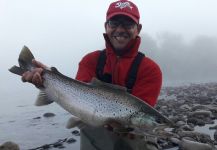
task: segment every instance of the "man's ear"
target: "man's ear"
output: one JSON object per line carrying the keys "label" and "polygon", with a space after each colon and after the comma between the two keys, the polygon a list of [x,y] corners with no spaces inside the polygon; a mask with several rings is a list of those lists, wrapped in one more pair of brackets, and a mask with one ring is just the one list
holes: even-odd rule
{"label": "man's ear", "polygon": [[138,24],[137,28],[138,30],[138,35],[142,29],[142,24]]}
{"label": "man's ear", "polygon": [[105,21],[104,26],[106,32],[106,27],[107,29],[106,25],[107,27],[107,21],[106,23]]}

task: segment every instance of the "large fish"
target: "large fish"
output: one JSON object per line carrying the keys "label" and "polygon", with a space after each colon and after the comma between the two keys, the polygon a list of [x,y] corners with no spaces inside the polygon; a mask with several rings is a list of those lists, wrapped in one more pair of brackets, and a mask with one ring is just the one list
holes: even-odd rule
{"label": "large fish", "polygon": [[[161,124],[171,125],[172,123],[169,119],[159,113],[159,112],[142,100],[128,93],[124,87],[122,87],[102,82],[94,78],[91,83],[86,83],[67,77],[63,75],[54,68],[44,69],[42,76],[44,80],[43,83],[43,87],[40,87],[40,93],[36,101],[36,105],[43,105],[52,103],[54,101],[58,104],[64,109],[73,115],[77,117],[86,124],[93,126],[101,126],[107,124],[114,121],[119,123],[127,127],[138,128],[143,128],[148,130],[157,126]],[[24,46],[19,56],[18,62],[20,67],[14,66],[8,70],[14,73],[20,75],[22,75],[25,71],[34,69],[35,66],[32,64],[32,60],[34,57],[29,49],[25,46]]]}

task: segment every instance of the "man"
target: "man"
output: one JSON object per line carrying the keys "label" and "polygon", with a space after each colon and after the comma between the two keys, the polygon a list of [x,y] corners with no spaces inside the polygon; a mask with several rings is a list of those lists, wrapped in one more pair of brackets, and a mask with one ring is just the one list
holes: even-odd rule
{"label": "man", "polygon": [[[160,92],[162,81],[162,74],[160,68],[154,61],[147,57],[142,57],[141,61],[135,66],[133,64],[137,56],[141,40],[139,36],[138,36],[143,26],[140,23],[140,15],[137,6],[132,2],[124,0],[122,0],[111,3],[107,11],[106,17],[104,38],[105,38],[105,55],[104,59],[105,63],[101,70],[101,74],[98,74],[98,70],[99,60],[102,52],[98,50],[88,54],[84,57],[79,64],[79,68],[76,77],[77,80],[86,82],[90,82],[93,77],[96,77],[103,81],[122,86],[128,87],[128,79],[129,73],[132,68],[137,68],[133,83],[130,89],[129,88],[130,93],[145,101],[152,106],[155,105]],[[86,127],[81,130],[81,150],[95,150],[100,149],[104,150],[119,149],[132,149],[133,144],[127,145],[127,143],[137,143],[139,142],[132,142],[125,138],[123,139],[104,128],[98,128]],[[22,79],[25,82],[30,82],[37,86],[41,86],[43,82],[41,75],[46,66],[37,61],[33,60],[33,63],[39,67],[31,72],[27,72],[23,74]],[[110,130],[118,125],[115,123],[105,126]]]}

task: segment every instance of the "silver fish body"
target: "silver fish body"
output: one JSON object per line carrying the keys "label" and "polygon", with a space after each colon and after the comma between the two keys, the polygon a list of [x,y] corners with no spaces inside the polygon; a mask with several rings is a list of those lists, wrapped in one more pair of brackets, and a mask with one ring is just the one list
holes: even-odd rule
{"label": "silver fish body", "polygon": [[[51,68],[51,70],[45,69],[43,73],[43,80],[44,78],[43,87],[39,89],[41,91],[36,102],[36,105],[41,105],[48,104],[54,101],[67,111],[80,119],[85,123],[89,125],[96,126],[101,126],[110,122],[115,121],[123,125],[131,127],[138,127],[147,128],[155,126],[161,121],[161,123],[171,125],[171,121],[161,114],[156,110],[146,103],[140,99],[130,94],[122,87],[102,82],[94,78],[91,83],[85,83],[65,76],[58,72],[55,68]],[[24,47],[20,54],[19,61],[20,67],[13,66],[10,71],[17,74],[21,74],[25,70],[30,70],[35,67],[31,65],[31,60],[34,58],[30,51],[27,47]],[[29,58],[29,56],[33,58]]]}

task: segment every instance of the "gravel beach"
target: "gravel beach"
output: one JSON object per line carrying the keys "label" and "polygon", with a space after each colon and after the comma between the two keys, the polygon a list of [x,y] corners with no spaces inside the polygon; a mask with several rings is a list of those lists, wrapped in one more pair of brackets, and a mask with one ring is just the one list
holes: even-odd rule
{"label": "gravel beach", "polygon": [[[193,145],[195,147],[199,145],[208,149],[214,149],[217,142],[217,83],[205,83],[203,84],[190,84],[185,86],[173,87],[163,87],[156,109],[169,118],[175,123],[176,127],[163,132],[164,137],[157,137],[157,143],[160,149],[174,150],[179,149],[188,150],[189,147]],[[70,118],[70,114],[66,112],[61,108],[55,104],[52,104],[48,106],[40,107],[36,107],[33,105],[27,105],[24,104],[16,106],[16,109],[20,110],[19,113],[7,115],[0,115],[0,143],[2,144],[8,141],[11,141],[19,145],[21,150],[33,150],[54,149],[79,150],[80,145],[79,128],[67,129],[65,128],[67,120]],[[0,150],[3,150],[1,146]]]}

